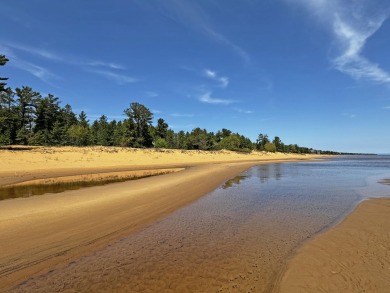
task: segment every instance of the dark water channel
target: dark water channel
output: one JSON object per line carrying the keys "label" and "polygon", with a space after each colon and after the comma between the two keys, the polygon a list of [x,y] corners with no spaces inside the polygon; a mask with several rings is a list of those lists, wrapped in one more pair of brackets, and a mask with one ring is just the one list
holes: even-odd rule
{"label": "dark water channel", "polygon": [[309,162],[262,165],[253,168],[227,182],[221,187],[188,206],[177,211],[169,216],[137,233],[128,236],[97,252],[83,258],[63,268],[30,280],[15,288],[14,292],[51,292],[59,289],[63,292],[271,292],[276,279],[287,259],[296,248],[319,232],[341,220],[358,202],[367,197],[390,196],[390,186],[378,183],[381,179],[390,178],[390,157],[371,156],[369,157],[346,157],[324,162]]}
{"label": "dark water channel", "polygon": [[[0,187],[0,201],[2,200],[15,198],[28,197],[38,195],[42,195],[48,193],[60,193],[69,190],[75,190],[83,188],[96,186],[100,186],[108,184],[133,180],[159,175],[160,174],[154,174],[152,175],[135,176],[121,177],[115,177],[107,179],[93,180],[83,180],[72,182],[61,182],[42,184],[20,185],[16,185],[6,186]],[[164,174],[165,172],[160,173]]]}

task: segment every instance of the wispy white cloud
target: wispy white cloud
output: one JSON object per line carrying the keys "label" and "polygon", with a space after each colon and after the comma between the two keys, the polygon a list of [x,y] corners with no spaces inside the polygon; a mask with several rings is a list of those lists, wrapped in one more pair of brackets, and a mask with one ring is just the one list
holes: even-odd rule
{"label": "wispy white cloud", "polygon": [[125,67],[117,63],[94,60],[89,60],[67,56],[45,49],[13,43],[7,43],[6,46],[1,47],[2,51],[8,56],[13,56],[16,61],[14,66],[29,72],[44,81],[47,82],[54,78],[60,79],[59,77],[43,67],[33,64],[34,63],[24,61],[20,58],[16,57],[15,51],[29,54],[47,60],[79,67],[83,70],[103,76],[111,80],[120,85],[128,83],[133,83],[139,81],[138,79],[116,72],[118,70],[124,70]]}
{"label": "wispy white cloud", "polygon": [[42,66],[40,66],[31,62],[28,62],[22,59],[15,53],[13,49],[4,46],[0,46],[0,51],[4,54],[10,59],[9,66],[14,67],[27,72],[31,74],[42,81],[51,85],[54,86],[53,82],[56,80],[62,80],[59,76],[53,73],[48,69]]}
{"label": "wispy white cloud", "polygon": [[243,49],[239,46],[232,42],[226,37],[208,26],[204,26],[203,28],[206,33],[215,40],[220,42],[229,47],[238,55],[248,64],[250,62],[250,58],[248,53]]}
{"label": "wispy white cloud", "polygon": [[356,114],[350,113],[343,113],[342,115],[351,119],[355,118],[358,116]]}
{"label": "wispy white cloud", "polygon": [[0,16],[13,22],[12,26],[13,25],[18,25],[23,27],[24,28],[31,29],[34,25],[40,21],[40,20],[35,17],[26,9],[23,10],[19,8],[19,10],[17,5],[7,4],[3,1],[1,4]]}
{"label": "wispy white cloud", "polygon": [[15,58],[15,54],[13,50],[10,48],[0,44],[0,48],[1,54],[7,56],[7,58]]}
{"label": "wispy white cloud", "polygon": [[226,77],[220,77],[219,80],[221,84],[222,87],[226,87],[229,83],[229,79]]}
{"label": "wispy white cloud", "polygon": [[178,113],[173,113],[169,116],[176,117],[185,117],[190,118],[195,116],[194,114]]}
{"label": "wispy white cloud", "polygon": [[229,82],[229,78],[224,76],[219,76],[216,72],[209,69],[204,69],[204,75],[209,78],[213,80],[217,81],[220,87],[225,88],[228,86]]}
{"label": "wispy white cloud", "polygon": [[390,84],[390,74],[381,68],[376,64],[368,60],[361,55],[362,50],[369,37],[375,33],[382,25],[385,19],[377,19],[369,22],[368,26],[364,29],[357,29],[347,22],[339,17],[337,17],[334,23],[334,31],[339,40],[343,45],[344,48],[342,54],[333,60],[335,68],[342,72],[346,73],[356,79],[365,78],[377,82]]}
{"label": "wispy white cloud", "polygon": [[138,79],[128,76],[120,74],[115,73],[111,71],[105,70],[88,70],[88,71],[102,76],[108,79],[112,80],[116,83],[120,85],[121,85],[129,83],[134,83],[139,81]]}
{"label": "wispy white cloud", "polygon": [[216,72],[214,71],[208,70],[210,69],[205,69],[204,71],[206,76],[210,78],[214,78],[212,79],[216,78]]}
{"label": "wispy white cloud", "polygon": [[386,106],[384,107],[382,108],[384,109],[390,109],[390,106]]}
{"label": "wispy white cloud", "polygon": [[223,34],[215,29],[209,17],[196,1],[186,0],[160,0],[159,2],[162,13],[174,21],[204,34],[214,41],[218,42],[229,48],[247,63],[249,63],[250,59],[249,55],[246,51]]}
{"label": "wispy white cloud", "polygon": [[343,0],[286,0],[296,5],[296,3],[300,4],[307,8],[317,21],[320,21],[326,28],[330,30],[339,49],[339,53],[332,60],[334,68],[350,76],[355,79],[363,79],[386,84],[390,84],[390,73],[375,63],[369,60],[362,54],[364,47],[371,36],[372,36],[379,30],[390,15],[390,8],[389,4],[372,0],[368,1],[364,0],[347,1]]}
{"label": "wispy white cloud", "polygon": [[72,56],[67,56],[60,53],[45,49],[41,48],[14,43],[7,43],[7,46],[13,49],[20,51],[43,58],[47,60],[55,61],[72,65],[86,66],[97,67],[103,67],[111,69],[125,69],[125,66],[112,62],[107,62],[99,60],[90,60],[76,57]]}
{"label": "wispy white cloud", "polygon": [[145,94],[149,97],[151,98],[159,96],[160,95],[156,92],[152,91],[146,91]]}
{"label": "wispy white cloud", "polygon": [[90,66],[97,67],[105,67],[113,69],[124,69],[126,68],[122,65],[114,63],[109,62],[97,61],[88,61],[90,62],[85,62],[85,64]]}
{"label": "wispy white cloud", "polygon": [[22,70],[24,70],[30,73],[39,79],[49,84],[54,85],[53,82],[55,80],[59,80],[63,79],[53,73],[49,70],[48,69],[38,65],[20,60],[19,60],[13,65],[18,68]]}
{"label": "wispy white cloud", "polygon": [[212,92],[207,92],[202,94],[198,97],[198,99],[199,101],[205,103],[212,104],[216,104],[229,105],[233,103],[235,103],[238,101],[226,99],[220,99],[211,97]]}
{"label": "wispy white cloud", "polygon": [[253,114],[254,112],[255,111],[241,109],[239,108],[233,108],[234,110],[240,113],[247,114]]}
{"label": "wispy white cloud", "polygon": [[[54,61],[65,62],[68,60],[64,57],[57,53],[52,52],[45,49],[19,44],[15,43],[6,43],[7,47],[33,55],[38,56],[42,58]],[[67,61],[71,62],[75,61],[69,60]]]}

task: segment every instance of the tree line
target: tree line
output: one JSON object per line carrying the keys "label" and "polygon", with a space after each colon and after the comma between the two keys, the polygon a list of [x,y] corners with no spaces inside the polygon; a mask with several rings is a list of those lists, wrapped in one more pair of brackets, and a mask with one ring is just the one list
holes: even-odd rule
{"label": "tree line", "polygon": [[[122,121],[110,120],[104,115],[91,122],[87,118],[87,114],[83,111],[77,116],[73,111],[71,106],[67,103],[63,108],[59,98],[51,94],[44,96],[27,86],[14,89],[5,86],[7,78],[0,78],[0,145],[13,145],[78,146],[90,146],[94,145],[131,147],[138,148],[162,148],[196,150],[219,150],[224,149],[245,152],[250,152],[254,150],[274,152],[311,153],[315,150],[293,144],[284,144],[278,136],[271,140],[267,134],[260,134],[255,142],[244,136],[224,128],[216,132],[209,132],[205,129],[195,128],[190,132],[180,131],[176,132],[171,129],[166,121],[160,117],[153,126],[153,113],[145,106],[137,102],[130,103],[129,107],[123,111],[127,118]],[[0,55],[0,66],[4,65],[9,61],[4,55]]]}

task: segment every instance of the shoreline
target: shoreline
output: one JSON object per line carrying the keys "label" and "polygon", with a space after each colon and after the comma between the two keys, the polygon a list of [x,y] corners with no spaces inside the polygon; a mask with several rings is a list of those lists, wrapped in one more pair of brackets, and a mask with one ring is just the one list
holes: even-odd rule
{"label": "shoreline", "polygon": [[238,162],[236,163],[259,161],[283,161],[317,159],[326,157],[326,155],[293,154],[257,152],[247,153],[239,153],[225,150],[215,151],[180,150],[158,149],[138,149],[115,147],[31,147],[24,149],[0,149],[0,160],[2,164],[0,168],[0,186],[15,184],[37,179],[45,179],[69,176],[98,174],[102,173],[135,171],[174,168],[186,168],[204,164],[215,163]]}
{"label": "shoreline", "polygon": [[[143,228],[212,191],[220,186],[225,182],[253,166],[263,164],[314,159],[321,156],[284,155],[280,156],[257,155],[256,160],[251,156],[239,154],[230,161],[225,158],[229,153],[223,154],[221,159],[214,154],[213,160],[208,159],[187,161],[182,160],[175,164],[169,164],[155,159],[154,164],[148,164],[149,168],[186,166],[185,170],[178,172],[142,179],[64,192],[59,194],[50,194],[2,201],[0,205],[0,223],[2,227],[0,238],[2,244],[2,255],[0,259],[0,287],[5,290],[31,277],[65,265],[86,254],[104,247],[113,241]],[[83,168],[64,169],[59,158],[58,167],[51,170],[43,169],[38,157],[34,157],[37,162],[34,172],[31,161],[27,171],[20,170],[17,165],[13,170],[6,172],[0,169],[2,183],[13,181],[23,182],[29,179],[45,179],[63,174],[84,174],[99,173],[103,170],[129,170],[128,166],[119,165],[106,167],[87,166]],[[145,161],[138,161],[138,165],[130,167],[134,169],[145,170]],[[99,165],[98,159],[94,164]]]}
{"label": "shoreline", "polygon": [[[54,194],[50,194],[0,201],[0,216],[2,252],[0,256],[0,293],[32,277],[63,267],[84,256],[101,249],[121,238],[140,231],[181,208],[192,203],[248,169],[257,165],[323,159],[327,156],[294,155],[257,153],[253,154],[239,154],[225,151],[213,152],[160,150],[114,149],[96,148],[35,148],[25,151],[0,151],[0,159],[6,162],[0,168],[0,186],[81,180],[90,178],[100,180],[107,176],[132,174],[177,168],[184,169],[177,172],[142,179],[86,188]],[[349,264],[361,270],[375,262],[388,267],[384,272],[390,272],[389,253],[376,257],[379,252],[377,238],[387,237],[381,245],[390,250],[389,228],[390,198],[364,200],[347,210],[341,218],[302,243],[290,254],[272,286],[272,292],[316,292],[322,290],[338,290],[342,287],[344,292],[357,292],[347,286],[358,286],[362,283],[371,285],[359,289],[375,292],[387,292],[378,290],[378,284],[364,275],[357,281],[353,279],[354,275],[344,275],[336,266],[338,260],[344,257],[342,268]],[[360,241],[364,242],[352,255],[348,249]],[[355,228],[351,228],[351,218],[361,222]],[[368,213],[361,206],[369,205],[372,211]],[[377,227],[385,227],[389,230],[370,231]],[[373,278],[381,278],[381,274],[376,270]],[[338,284],[333,288],[323,287],[327,285]],[[389,178],[381,182],[389,185]],[[333,256],[338,256],[335,265]],[[301,263],[309,259],[310,264]],[[377,224],[377,220],[387,222]],[[335,233],[339,236],[332,240]],[[330,247],[335,247],[330,251],[326,250]],[[385,280],[384,286],[390,286]]]}
{"label": "shoreline", "polygon": [[343,219],[299,246],[286,261],[286,265],[277,278],[272,292],[284,293],[325,292],[387,292],[390,288],[390,281],[388,277],[390,272],[390,197],[381,197],[379,198],[369,198],[359,202]]}

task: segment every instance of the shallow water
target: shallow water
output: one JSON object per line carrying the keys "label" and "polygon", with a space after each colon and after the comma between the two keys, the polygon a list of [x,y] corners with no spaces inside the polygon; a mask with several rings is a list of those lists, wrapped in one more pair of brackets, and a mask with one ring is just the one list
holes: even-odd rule
{"label": "shallow water", "polygon": [[61,193],[65,191],[72,190],[77,190],[83,188],[96,186],[100,186],[108,184],[140,179],[149,177],[156,176],[168,173],[169,172],[163,172],[159,173],[146,175],[133,175],[121,177],[117,176],[114,176],[110,178],[97,180],[96,179],[86,180],[86,179],[78,181],[70,182],[60,182],[41,184],[30,184],[20,185],[0,186],[0,200],[27,197],[38,195],[41,195],[49,193]]}
{"label": "shallow water", "polygon": [[253,168],[234,178],[219,188],[190,205],[177,211],[169,216],[137,233],[128,236],[99,251],[78,260],[63,268],[29,280],[15,288],[14,292],[52,292],[58,290],[65,292],[269,292],[287,257],[307,239],[338,221],[360,201],[368,196],[390,196],[390,187],[377,182],[382,179],[390,177],[390,157],[369,156],[371,157],[346,157],[324,162],[311,162],[262,165]]}

